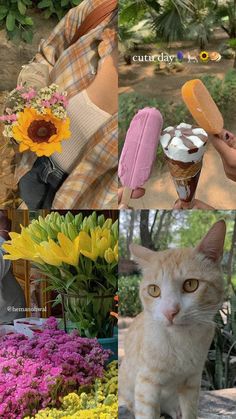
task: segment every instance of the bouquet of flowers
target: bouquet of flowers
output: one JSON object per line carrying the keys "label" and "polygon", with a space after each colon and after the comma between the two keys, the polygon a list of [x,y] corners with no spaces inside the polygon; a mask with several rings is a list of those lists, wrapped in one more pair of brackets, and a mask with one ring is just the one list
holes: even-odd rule
{"label": "bouquet of flowers", "polygon": [[71,134],[69,129],[70,121],[67,115],[66,109],[68,102],[65,91],[61,93],[57,85],[53,84],[48,87],[42,88],[37,91],[33,88],[27,89],[23,86],[17,86],[10,94],[8,100],[8,105],[5,110],[5,114],[0,117],[0,121],[4,123],[5,127],[3,133],[6,138],[15,140],[19,145],[19,151],[22,152],[29,150],[35,153],[38,157],[51,155],[55,152],[62,152],[61,142],[70,138]]}
{"label": "bouquet of flowers", "polygon": [[4,243],[3,248],[8,254],[3,258],[13,260],[23,259],[33,262],[47,279],[48,290],[55,290],[59,293],[56,302],[63,303],[69,319],[80,332],[82,336],[103,338],[112,336],[114,326],[117,322],[116,316],[110,314],[116,312],[116,302],[114,298],[117,292],[118,241],[118,219],[114,224],[110,218],[105,219],[104,215],[99,215],[95,212],[88,217],[83,217],[82,212],[75,215],[69,212],[65,215],[61,215],[57,212],[52,212],[44,218],[40,217],[32,222],[27,228],[21,227],[21,233],[10,232],[11,240]]}

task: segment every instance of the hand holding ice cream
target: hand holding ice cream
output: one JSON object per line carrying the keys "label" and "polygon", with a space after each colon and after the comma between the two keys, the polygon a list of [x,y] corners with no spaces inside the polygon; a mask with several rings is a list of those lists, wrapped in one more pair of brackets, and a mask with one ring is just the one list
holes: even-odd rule
{"label": "hand holding ice cream", "polygon": [[236,149],[236,137],[230,132],[224,129],[224,122],[223,117],[220,111],[209,92],[201,80],[195,79],[187,82],[183,85],[181,90],[182,94],[182,98],[197,124],[205,130],[208,134],[212,134],[216,136],[227,143],[229,147]]}

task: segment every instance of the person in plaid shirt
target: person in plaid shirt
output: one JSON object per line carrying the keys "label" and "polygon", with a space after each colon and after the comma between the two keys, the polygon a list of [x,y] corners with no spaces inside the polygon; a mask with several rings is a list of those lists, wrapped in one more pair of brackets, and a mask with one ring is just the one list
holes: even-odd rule
{"label": "person in plaid shirt", "polygon": [[[67,156],[61,156],[62,160],[57,156],[37,158],[32,152],[17,153],[15,178],[19,186],[21,197],[29,209],[47,208],[60,209],[80,209],[117,208],[117,192],[118,188],[117,175],[118,144],[117,137],[118,87],[117,60],[118,55],[117,40],[117,8],[97,26],[81,37],[70,46],[72,40],[77,30],[91,12],[98,6],[111,0],[84,0],[79,6],[72,8],[55,28],[47,40],[42,40],[34,62],[46,65],[49,70],[50,78],[49,83],[56,83],[63,90],[67,91],[68,97],[71,104],[71,130],[73,134],[73,120],[75,125],[74,132],[74,140],[67,141],[72,148],[67,150]],[[82,146],[79,145],[80,137],[83,138]]]}

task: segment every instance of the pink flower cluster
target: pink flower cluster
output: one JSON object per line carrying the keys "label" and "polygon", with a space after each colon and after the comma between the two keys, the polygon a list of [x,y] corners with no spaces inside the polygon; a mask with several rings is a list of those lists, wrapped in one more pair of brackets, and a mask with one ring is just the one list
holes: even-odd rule
{"label": "pink flower cluster", "polygon": [[56,319],[50,318],[46,323],[44,331],[30,339],[23,335],[17,334],[8,335],[0,339],[0,418],[9,419],[21,419],[28,415],[33,415],[40,409],[49,406],[57,406],[59,403],[59,397],[63,396],[76,389],[81,385],[87,385],[93,383],[96,377],[102,377],[104,370],[104,366],[110,355],[110,351],[104,350],[95,339],[80,338],[76,331],[69,335],[58,329]]}
{"label": "pink flower cluster", "polygon": [[35,89],[31,88],[30,88],[28,92],[24,93],[21,94],[22,98],[26,100],[26,101],[30,101],[36,97],[37,93]]}
{"label": "pink flower cluster", "polygon": [[6,122],[9,123],[15,122],[17,119],[17,115],[15,114],[8,114],[10,115],[6,115],[0,116],[0,121]]}
{"label": "pink flower cluster", "polygon": [[69,102],[67,98],[63,95],[57,92],[55,93],[54,93],[51,99],[47,100],[43,100],[41,101],[41,105],[47,108],[49,108],[54,105],[59,104],[60,104],[65,108],[67,107]]}

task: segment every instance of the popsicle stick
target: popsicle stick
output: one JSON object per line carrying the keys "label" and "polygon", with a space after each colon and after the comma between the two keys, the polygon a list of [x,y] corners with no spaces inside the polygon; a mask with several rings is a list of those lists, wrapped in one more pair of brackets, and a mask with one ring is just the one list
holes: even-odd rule
{"label": "popsicle stick", "polygon": [[124,187],[121,200],[120,206],[128,207],[129,202],[131,198],[132,193],[132,189],[128,187]]}

